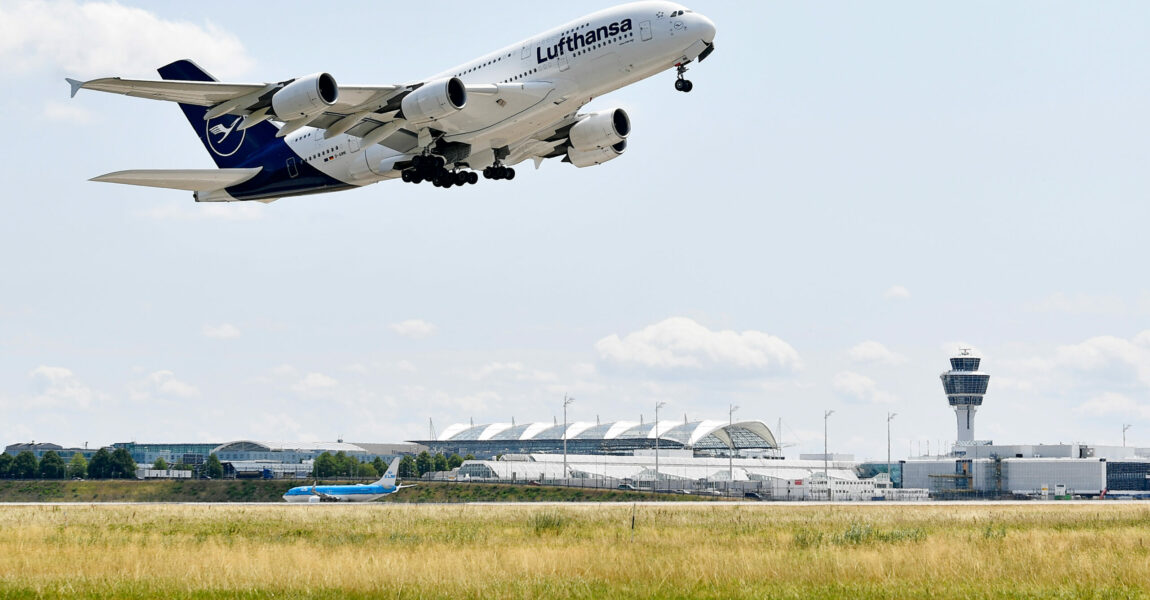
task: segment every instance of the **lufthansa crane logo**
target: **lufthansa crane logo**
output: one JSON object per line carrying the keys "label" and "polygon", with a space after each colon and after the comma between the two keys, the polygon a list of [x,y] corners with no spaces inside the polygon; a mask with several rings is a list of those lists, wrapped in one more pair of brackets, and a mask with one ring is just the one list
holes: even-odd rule
{"label": "lufthansa crane logo", "polygon": [[208,121],[206,125],[206,136],[207,144],[212,152],[221,157],[231,156],[237,152],[245,139],[246,130],[238,129],[244,118],[243,116],[226,115]]}

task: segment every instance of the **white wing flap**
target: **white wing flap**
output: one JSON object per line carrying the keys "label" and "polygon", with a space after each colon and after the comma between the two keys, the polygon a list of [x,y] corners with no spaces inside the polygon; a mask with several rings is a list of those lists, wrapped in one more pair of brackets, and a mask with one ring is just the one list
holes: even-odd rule
{"label": "white wing flap", "polygon": [[141,186],[204,192],[217,190],[240,184],[256,176],[263,168],[263,167],[243,169],[181,169],[159,170],[131,170],[114,172],[92,178],[91,181],[115,183]]}

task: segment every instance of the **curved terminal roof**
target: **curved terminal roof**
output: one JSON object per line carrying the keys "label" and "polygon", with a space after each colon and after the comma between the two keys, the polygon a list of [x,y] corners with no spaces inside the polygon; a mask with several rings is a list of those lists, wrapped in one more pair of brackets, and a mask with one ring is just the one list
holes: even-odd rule
{"label": "curved terminal roof", "polygon": [[295,451],[306,452],[325,452],[366,453],[365,449],[354,444],[333,442],[272,442],[248,440],[239,440],[222,444],[214,449],[212,453],[231,452],[291,452]]}
{"label": "curved terminal roof", "polygon": [[[764,422],[755,420],[731,423],[712,420],[691,422],[664,421],[642,424],[631,421],[622,421],[605,423],[573,422],[566,425],[566,440],[609,440],[635,438],[656,439],[669,442],[668,447],[677,446],[687,448],[778,448],[773,434]],[[501,423],[477,425],[459,424],[449,426],[434,442],[456,442],[498,440],[503,441],[543,441],[564,439],[564,426],[548,423],[512,424]]]}

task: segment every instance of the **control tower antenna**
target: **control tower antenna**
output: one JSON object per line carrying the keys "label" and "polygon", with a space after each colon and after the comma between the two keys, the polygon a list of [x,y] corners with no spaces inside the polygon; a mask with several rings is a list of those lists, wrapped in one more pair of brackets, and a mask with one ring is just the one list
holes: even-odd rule
{"label": "control tower antenna", "polygon": [[982,404],[987,389],[990,376],[979,371],[981,359],[972,355],[972,348],[960,348],[958,356],[950,358],[951,369],[940,376],[950,406],[954,408],[957,419],[957,443],[974,442],[974,417],[977,410]]}

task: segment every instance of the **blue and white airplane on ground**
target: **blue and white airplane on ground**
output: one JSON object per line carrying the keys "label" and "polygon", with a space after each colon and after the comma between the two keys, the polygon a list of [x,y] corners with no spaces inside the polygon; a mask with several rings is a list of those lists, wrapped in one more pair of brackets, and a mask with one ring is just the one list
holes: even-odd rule
{"label": "blue and white airplane on ground", "polygon": [[283,495],[285,501],[298,503],[337,502],[370,502],[389,494],[396,492],[400,489],[414,486],[396,485],[396,478],[400,459],[395,457],[381,479],[369,485],[362,484],[350,485],[319,486],[314,484],[310,486],[300,486],[292,488]]}
{"label": "blue and white airplane on ground", "polygon": [[584,114],[578,111],[592,99],[670,69],[677,69],[676,90],[690,92],[694,84],[683,77],[689,63],[706,59],[714,49],[715,25],[706,17],[669,1],[643,1],[614,7],[581,18],[417,82],[392,85],[339,85],[328,72],[272,83],[220,83],[188,59],[159,68],[161,80],[98,79],[84,82],[69,79],[73,96],[82,88],[178,103],[216,162],[218,169],[133,170],[105,174],[92,180],[193,191],[196,202],[273,201],[279,198],[349,189],[396,178],[411,183],[431,182],[442,188],[477,183],[479,171],[488,179],[509,180],[515,177],[514,165],[532,159],[537,169],[544,159],[559,158],[580,168],[601,164],[622,155],[631,126],[629,115],[621,108]]}

